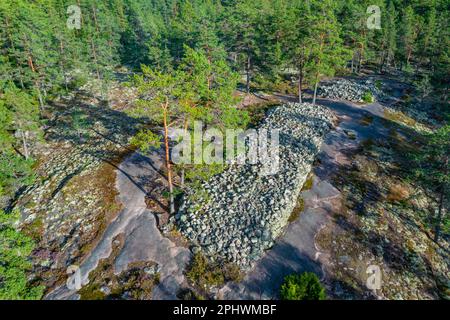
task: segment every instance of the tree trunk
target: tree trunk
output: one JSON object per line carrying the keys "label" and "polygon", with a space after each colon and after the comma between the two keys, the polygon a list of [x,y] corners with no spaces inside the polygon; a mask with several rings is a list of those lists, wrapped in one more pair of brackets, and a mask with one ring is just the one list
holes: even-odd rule
{"label": "tree trunk", "polygon": [[[184,187],[185,181],[185,166],[183,163],[181,173],[181,177],[180,181],[181,187]],[[186,136],[188,131],[188,127],[189,123],[188,120],[185,120],[184,127],[184,136]]]}
{"label": "tree trunk", "polygon": [[324,39],[325,35],[323,33],[320,37],[320,46],[319,53],[320,51],[319,57],[317,63],[317,70],[315,78],[315,83],[313,99],[313,105],[317,104],[316,103],[317,92],[319,80],[320,73],[321,67],[321,61],[320,54],[322,54],[323,50],[324,43]]}
{"label": "tree trunk", "polygon": [[441,188],[438,213],[436,221],[435,230],[435,236],[434,241],[437,243],[439,241],[441,230],[441,224],[443,216],[443,212],[444,196],[444,192],[445,192],[443,187],[441,187]]}
{"label": "tree trunk", "polygon": [[383,73],[384,65],[386,61],[386,57],[387,55],[385,51],[382,51],[382,55],[380,60],[379,73]]}
{"label": "tree trunk", "polygon": [[67,76],[66,74],[64,65],[65,65],[64,53],[64,44],[62,39],[60,39],[60,53],[61,59],[60,64],[61,70],[63,74],[64,81],[64,85],[67,92],[68,90],[68,81]]}
{"label": "tree trunk", "polygon": [[169,199],[170,213],[172,216],[175,212],[174,201],[173,190],[172,173],[170,160],[169,149],[168,125],[167,116],[168,102],[166,98],[166,101],[164,107],[163,105],[164,112],[163,116],[164,126],[164,132],[165,154],[167,171],[167,175],[169,190]]}
{"label": "tree trunk", "polygon": [[302,101],[302,89],[303,73],[303,68],[301,65],[299,68],[299,72],[298,77],[299,75],[298,86],[298,96],[299,102],[301,105]]}
{"label": "tree trunk", "polygon": [[96,69],[97,77],[98,80],[100,80],[100,74],[98,66],[97,57],[95,48],[92,36],[90,37],[91,47],[91,48],[93,56]]}
{"label": "tree trunk", "polygon": [[357,71],[357,75],[358,74],[361,72],[362,56],[362,47],[358,53]]}
{"label": "tree trunk", "polygon": [[406,65],[409,66],[412,53],[412,49],[408,48],[407,50]]}
{"label": "tree trunk", "polygon": [[249,54],[247,55],[246,72],[246,91],[248,95],[250,92],[250,71],[251,59]]}
{"label": "tree trunk", "polygon": [[319,85],[319,74],[316,75],[316,80],[314,86],[314,90],[313,105],[314,106],[316,105],[317,89],[317,88]]}
{"label": "tree trunk", "polygon": [[96,32],[99,33],[100,33],[100,31],[98,25],[96,14],[96,10],[95,6],[92,6],[93,17],[95,25]]}
{"label": "tree trunk", "polygon": [[29,156],[29,154],[26,138],[26,132],[22,132],[22,139],[24,151],[25,160],[26,158],[28,161]]}

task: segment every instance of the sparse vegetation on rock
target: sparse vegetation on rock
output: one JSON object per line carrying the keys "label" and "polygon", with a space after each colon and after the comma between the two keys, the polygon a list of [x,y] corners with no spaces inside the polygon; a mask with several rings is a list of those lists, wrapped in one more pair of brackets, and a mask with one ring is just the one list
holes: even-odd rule
{"label": "sparse vegetation on rock", "polygon": [[281,287],[280,292],[280,298],[283,300],[325,300],[326,298],[325,290],[316,274],[309,272],[305,272],[301,274],[294,274],[286,276],[284,282]]}

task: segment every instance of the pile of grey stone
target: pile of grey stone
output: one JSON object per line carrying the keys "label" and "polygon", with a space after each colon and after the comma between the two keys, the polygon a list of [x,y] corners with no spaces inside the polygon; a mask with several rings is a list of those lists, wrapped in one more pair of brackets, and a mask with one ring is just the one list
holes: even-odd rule
{"label": "pile of grey stone", "polygon": [[202,190],[186,194],[176,218],[179,229],[193,244],[193,253],[200,251],[213,261],[228,262],[235,263],[244,270],[250,268],[262,255],[264,251],[272,246],[275,239],[282,233],[295,206],[302,187],[311,169],[315,157],[319,150],[326,132],[331,129],[334,116],[331,111],[322,106],[307,104],[288,104],[272,109],[259,128],[264,129],[279,129],[279,170],[270,176],[265,174],[261,164],[241,164],[233,163],[222,173],[203,183]]}
{"label": "pile of grey stone", "polygon": [[318,89],[318,96],[334,100],[343,100],[361,103],[368,101],[364,101],[364,95],[369,91],[375,100],[379,100],[382,96],[382,92],[376,86],[374,81],[370,79],[359,81],[343,79],[336,79],[329,82],[323,83]]}

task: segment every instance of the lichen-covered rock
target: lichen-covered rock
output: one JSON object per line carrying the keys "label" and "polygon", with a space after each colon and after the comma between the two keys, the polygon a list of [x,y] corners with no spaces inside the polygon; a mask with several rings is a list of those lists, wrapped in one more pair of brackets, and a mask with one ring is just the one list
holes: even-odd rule
{"label": "lichen-covered rock", "polygon": [[280,129],[279,156],[279,171],[272,175],[264,175],[261,164],[232,164],[222,173],[205,182],[200,197],[188,193],[176,217],[181,232],[194,243],[210,258],[235,263],[244,269],[249,268],[261,256],[264,251],[272,246],[274,239],[278,237],[287,223],[301,189],[311,169],[315,156],[318,152],[324,135],[332,126],[333,114],[326,108],[309,104],[290,104],[274,108],[261,125],[260,129]]}
{"label": "lichen-covered rock", "polygon": [[334,100],[344,100],[362,103],[365,102],[364,97],[368,92],[377,100],[379,100],[382,98],[383,94],[376,86],[373,80],[369,79],[362,81],[357,82],[352,80],[342,79],[335,79],[333,81],[321,84],[317,91],[318,96]]}

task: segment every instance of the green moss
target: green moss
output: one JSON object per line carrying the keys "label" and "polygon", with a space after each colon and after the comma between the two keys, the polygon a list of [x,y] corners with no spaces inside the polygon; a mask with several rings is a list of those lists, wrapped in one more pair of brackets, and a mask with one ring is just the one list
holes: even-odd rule
{"label": "green moss", "polygon": [[302,213],[304,209],[304,199],[301,197],[299,197],[296,207],[293,210],[288,220],[289,222],[290,223],[291,223],[296,220],[297,220],[300,215],[301,211]]}
{"label": "green moss", "polygon": [[227,281],[235,281],[237,282],[242,280],[243,276],[240,270],[236,265],[229,263],[224,265],[222,264],[210,262],[205,256],[200,253],[194,254],[194,256],[186,273],[187,278],[195,285],[199,287],[200,289],[205,290],[212,286],[221,286]]}
{"label": "green moss", "polygon": [[301,190],[302,191],[306,191],[312,189],[313,184],[314,180],[313,174],[309,173],[311,174],[309,174],[307,179],[303,185],[303,186]]}
{"label": "green moss", "polygon": [[33,239],[34,241],[39,242],[42,238],[44,227],[43,218],[39,216],[38,216],[30,223],[26,225],[22,228],[22,232],[26,235]]}
{"label": "green moss", "polygon": [[83,300],[104,300],[106,296],[105,295],[104,293],[100,291],[99,286],[96,284],[91,284],[93,285],[88,285],[81,288],[78,292],[79,295],[80,293],[80,299]]}

